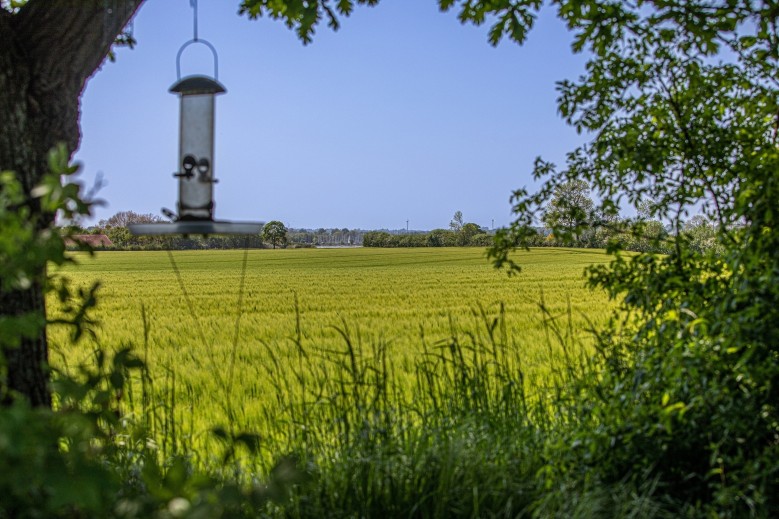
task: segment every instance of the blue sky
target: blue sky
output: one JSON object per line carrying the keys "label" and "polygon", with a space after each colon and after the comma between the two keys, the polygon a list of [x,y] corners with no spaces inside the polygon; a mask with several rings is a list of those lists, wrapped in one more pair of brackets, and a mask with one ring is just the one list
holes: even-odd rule
{"label": "blue sky", "polygon": [[[252,20],[237,15],[238,0],[200,0],[199,36],[215,45],[219,55],[219,79],[229,91],[217,99],[215,169],[216,219],[267,221],[275,218],[293,227],[403,228],[424,229],[446,227],[455,211],[461,210],[465,220],[485,226],[507,224],[511,218],[509,196],[514,188],[533,185],[531,171],[536,155],[561,165],[566,153],[584,140],[557,115],[555,82],[581,74],[585,57],[570,52],[571,36],[550,11],[542,16],[525,46],[505,41],[495,48],[487,44],[487,27],[462,26],[453,12],[439,13],[435,0],[385,0],[377,7],[356,9],[337,32],[319,26],[313,43],[305,46],[282,23],[266,19]],[[89,185],[99,172],[107,183],[98,195],[109,204],[96,211],[96,220],[123,210],[159,214],[161,206],[175,209],[177,189],[171,174],[177,167],[178,99],[167,90],[176,80],[175,53],[192,35],[192,11],[189,0],[147,0],[134,20],[135,50],[119,49],[116,63],[106,62],[89,82],[82,99],[82,142],[75,158],[84,165],[83,181]],[[210,56],[204,46],[190,46],[182,58],[182,75],[212,72]]]}

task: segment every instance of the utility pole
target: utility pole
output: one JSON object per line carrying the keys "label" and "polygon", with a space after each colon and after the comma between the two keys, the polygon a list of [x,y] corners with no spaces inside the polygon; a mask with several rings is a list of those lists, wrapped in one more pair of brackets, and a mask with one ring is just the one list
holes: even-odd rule
{"label": "utility pole", "polygon": [[492,222],[491,225],[491,229],[494,229],[494,219],[492,219],[491,222]]}
{"label": "utility pole", "polygon": [[406,223],[406,228],[408,234],[409,231],[409,221],[407,218]]}

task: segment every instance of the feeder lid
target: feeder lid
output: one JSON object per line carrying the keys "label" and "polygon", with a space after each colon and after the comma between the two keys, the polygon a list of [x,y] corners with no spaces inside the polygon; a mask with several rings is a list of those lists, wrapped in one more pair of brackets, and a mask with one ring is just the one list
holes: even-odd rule
{"label": "feeder lid", "polygon": [[221,94],[226,92],[226,88],[216,80],[210,77],[198,75],[188,76],[180,80],[170,87],[169,92],[174,93],[179,93],[183,95]]}

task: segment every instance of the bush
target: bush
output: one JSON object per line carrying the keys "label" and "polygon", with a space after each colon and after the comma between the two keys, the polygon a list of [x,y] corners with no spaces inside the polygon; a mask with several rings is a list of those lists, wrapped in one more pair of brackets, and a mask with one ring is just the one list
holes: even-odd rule
{"label": "bush", "polygon": [[493,238],[491,235],[484,233],[479,233],[481,234],[476,234],[470,237],[468,245],[474,246],[485,247],[490,247],[493,242]]}
{"label": "bush", "polygon": [[363,247],[385,247],[389,239],[389,234],[385,232],[372,231],[364,234],[363,240]]}

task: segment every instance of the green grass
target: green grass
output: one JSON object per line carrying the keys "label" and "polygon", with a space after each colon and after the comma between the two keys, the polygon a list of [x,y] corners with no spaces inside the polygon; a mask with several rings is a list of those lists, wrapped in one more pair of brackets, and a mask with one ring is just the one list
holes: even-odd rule
{"label": "green grass", "polygon": [[[249,251],[238,341],[234,343],[244,251],[172,252],[194,309],[191,313],[166,252],[99,252],[93,258],[79,257],[79,267],[68,267],[61,271],[82,286],[100,280],[97,343],[114,348],[131,343],[147,361],[157,386],[144,404],[165,414],[152,420],[166,441],[174,441],[200,446],[209,427],[220,424],[278,434],[283,399],[304,401],[315,387],[326,400],[320,380],[343,376],[343,367],[354,376],[354,367],[364,360],[370,364],[383,355],[389,361],[396,391],[412,398],[421,360],[452,340],[478,342],[475,338],[489,328],[492,319],[502,314],[501,326],[517,370],[520,364],[525,379],[548,377],[557,341],[549,337],[549,319],[559,319],[558,327],[571,335],[569,342],[584,340],[589,323],[597,323],[608,317],[610,306],[604,296],[584,289],[583,268],[608,259],[602,251],[542,249],[516,255],[524,271],[511,279],[491,266],[482,249],[318,249]],[[87,342],[71,345],[64,331],[50,330],[53,364],[72,367],[90,356],[94,345]],[[358,357],[350,367],[338,364],[350,355]],[[301,356],[300,349],[308,348],[315,353]],[[538,310],[542,299],[548,313]]]}

